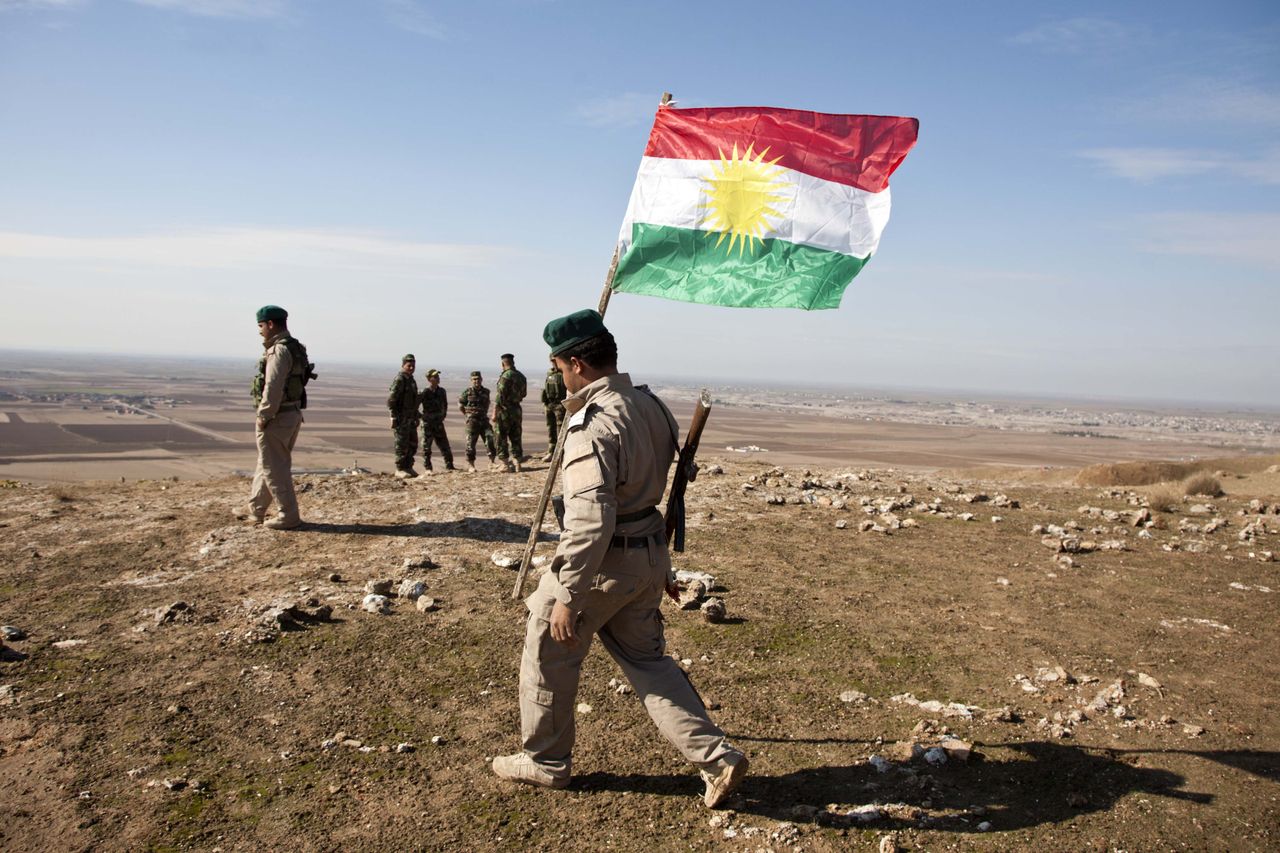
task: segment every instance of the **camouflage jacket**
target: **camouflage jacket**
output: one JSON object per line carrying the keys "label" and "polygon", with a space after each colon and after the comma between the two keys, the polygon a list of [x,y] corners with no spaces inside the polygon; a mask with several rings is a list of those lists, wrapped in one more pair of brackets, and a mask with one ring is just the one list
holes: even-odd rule
{"label": "camouflage jacket", "polygon": [[443,386],[438,386],[433,390],[429,385],[422,390],[420,397],[422,420],[432,423],[442,421],[447,414],[447,393]]}
{"label": "camouflage jacket", "polygon": [[504,370],[497,380],[496,391],[496,403],[499,408],[508,409],[518,408],[521,402],[527,394],[527,380],[523,373],[513,367]]}
{"label": "camouflage jacket", "polygon": [[394,420],[408,421],[417,419],[418,405],[418,394],[416,381],[412,375],[399,371],[390,386],[387,405]]}
{"label": "camouflage jacket", "polygon": [[567,393],[562,372],[557,369],[553,368],[548,371],[541,394],[541,401],[545,407],[552,407],[558,405],[562,405]]}
{"label": "camouflage jacket", "polygon": [[487,420],[490,406],[490,390],[481,386],[477,387],[468,387],[459,396],[459,407],[469,420]]}

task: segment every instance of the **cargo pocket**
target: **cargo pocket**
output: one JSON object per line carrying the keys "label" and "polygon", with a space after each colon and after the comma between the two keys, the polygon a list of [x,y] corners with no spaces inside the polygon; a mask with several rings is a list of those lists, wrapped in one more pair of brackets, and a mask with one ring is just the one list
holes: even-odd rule
{"label": "cargo pocket", "polygon": [[556,728],[554,716],[554,694],[535,683],[521,681],[520,688],[521,732],[525,748],[534,751],[541,751],[550,747],[556,735]]}

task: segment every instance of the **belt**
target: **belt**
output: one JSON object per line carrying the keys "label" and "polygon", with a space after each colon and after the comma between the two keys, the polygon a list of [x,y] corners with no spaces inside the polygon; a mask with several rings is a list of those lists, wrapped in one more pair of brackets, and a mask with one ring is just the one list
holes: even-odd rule
{"label": "belt", "polygon": [[620,514],[616,516],[616,523],[623,524],[638,521],[646,518],[652,513],[656,512],[656,507],[651,506],[643,509],[627,513]]}
{"label": "belt", "polygon": [[611,540],[611,547],[624,548],[643,548],[648,547],[651,542],[657,544],[659,540],[659,535],[655,533],[645,536],[632,536],[614,535]]}

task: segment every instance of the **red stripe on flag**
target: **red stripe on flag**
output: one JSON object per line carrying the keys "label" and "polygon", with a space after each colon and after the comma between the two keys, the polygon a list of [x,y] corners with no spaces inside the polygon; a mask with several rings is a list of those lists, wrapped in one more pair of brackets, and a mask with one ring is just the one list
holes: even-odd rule
{"label": "red stripe on flag", "polygon": [[660,107],[645,152],[646,156],[676,159],[711,160],[730,155],[735,143],[740,156],[752,144],[756,153],[768,148],[767,162],[781,157],[777,164],[824,180],[846,184],[870,192],[882,192],[888,185],[888,179],[916,143],[919,123],[917,118],[834,114],[775,108],[745,107],[683,109]]}

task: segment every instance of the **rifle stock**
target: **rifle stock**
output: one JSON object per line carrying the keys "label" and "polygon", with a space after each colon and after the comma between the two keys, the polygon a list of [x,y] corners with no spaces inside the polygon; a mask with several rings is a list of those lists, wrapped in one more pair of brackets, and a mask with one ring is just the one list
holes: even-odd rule
{"label": "rifle stock", "polygon": [[673,551],[683,552],[685,528],[685,494],[688,483],[696,478],[697,468],[695,459],[700,439],[712,406],[712,399],[708,389],[702,389],[684,444],[680,451],[667,503],[665,516],[666,538]]}

